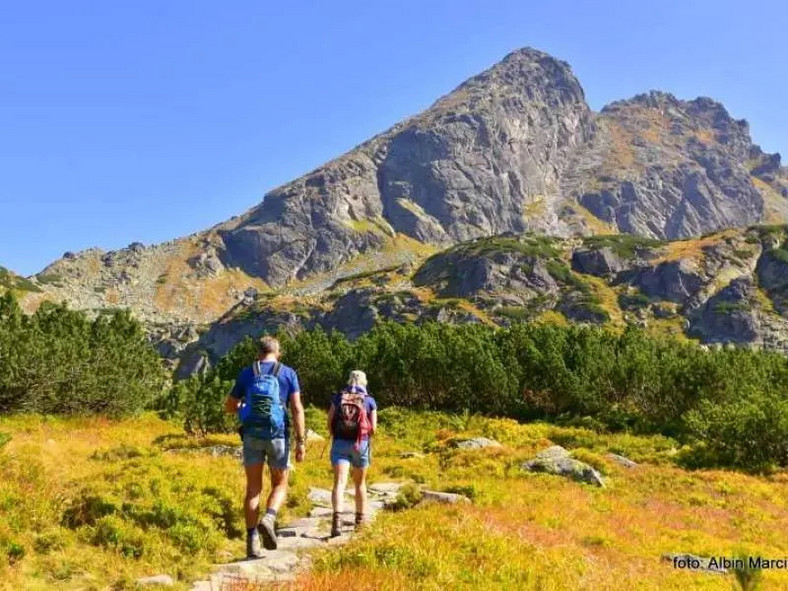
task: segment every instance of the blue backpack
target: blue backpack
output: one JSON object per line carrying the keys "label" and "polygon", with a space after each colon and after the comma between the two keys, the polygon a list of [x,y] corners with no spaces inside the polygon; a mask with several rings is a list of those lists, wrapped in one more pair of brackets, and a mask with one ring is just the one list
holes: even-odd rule
{"label": "blue backpack", "polygon": [[267,439],[285,436],[285,423],[286,411],[281,401],[280,394],[280,385],[278,377],[281,369],[281,364],[277,362],[268,373],[262,373],[261,361],[256,361],[252,367],[254,374],[254,381],[246,390],[244,403],[238,411],[238,415],[242,425],[242,434]]}

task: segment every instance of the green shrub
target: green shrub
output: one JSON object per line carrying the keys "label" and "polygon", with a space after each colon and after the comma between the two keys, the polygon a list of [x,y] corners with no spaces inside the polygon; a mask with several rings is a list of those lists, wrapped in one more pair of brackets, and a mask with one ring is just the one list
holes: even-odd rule
{"label": "green shrub", "polygon": [[[607,430],[662,435],[693,446],[696,455],[684,459],[704,465],[726,465],[755,470],[788,465],[785,386],[788,381],[788,359],[777,354],[745,350],[704,351],[693,344],[649,337],[644,331],[630,327],[620,334],[601,328],[517,323],[503,330],[480,325],[429,323],[418,325],[384,322],[352,343],[337,334],[317,331],[282,337],[286,361],[299,371],[305,400],[324,410],[351,368],[366,370],[370,390],[380,405],[379,420],[391,433],[417,448],[434,444],[434,431],[444,428],[463,430],[463,425],[449,425],[425,412],[423,433],[403,432],[402,409],[448,411],[460,417],[478,414],[528,419],[547,419],[567,425],[584,426],[595,432]],[[222,403],[239,369],[255,358],[255,344],[245,340],[206,375],[175,384],[173,391],[178,400],[187,401],[182,411],[188,429],[198,433],[230,431],[235,422],[222,412]],[[319,430],[325,420],[312,411]],[[587,446],[578,440],[573,447]]]}
{"label": "green shrub", "polygon": [[14,564],[18,562],[23,559],[26,553],[25,547],[21,544],[17,542],[13,541],[8,541],[5,545],[5,553],[8,560],[9,564]]}
{"label": "green shrub", "polygon": [[38,412],[48,414],[79,414],[98,413],[115,416],[136,413],[150,405],[163,388],[165,376],[160,359],[148,341],[140,325],[125,311],[116,311],[90,320],[85,313],[69,310],[64,306],[44,302],[32,316],[24,316],[12,294],[4,294],[0,301],[0,412]]}
{"label": "green shrub", "polygon": [[413,483],[407,483],[401,487],[395,500],[391,506],[391,510],[402,510],[412,508],[422,500],[422,492],[420,487]]}

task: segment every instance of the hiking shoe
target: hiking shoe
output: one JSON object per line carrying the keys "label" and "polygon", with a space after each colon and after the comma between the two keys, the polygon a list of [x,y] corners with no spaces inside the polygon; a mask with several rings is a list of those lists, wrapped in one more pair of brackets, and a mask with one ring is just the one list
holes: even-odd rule
{"label": "hiking shoe", "polygon": [[255,530],[255,533],[247,533],[246,550],[247,558],[252,559],[261,558],[263,555],[260,541],[260,537]]}
{"label": "hiking shoe", "polygon": [[275,527],[275,521],[273,516],[267,514],[262,518],[258,524],[257,529],[261,536],[263,545],[266,550],[276,550],[278,545]]}
{"label": "hiking shoe", "polygon": [[341,514],[335,511],[332,516],[331,531],[330,537],[337,537],[341,535],[341,531],[340,527],[341,523]]}

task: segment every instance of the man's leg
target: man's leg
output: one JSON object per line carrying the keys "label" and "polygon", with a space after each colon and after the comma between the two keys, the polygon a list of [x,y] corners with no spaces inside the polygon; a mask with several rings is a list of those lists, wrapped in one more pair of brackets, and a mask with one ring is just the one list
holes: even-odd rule
{"label": "man's leg", "polygon": [[266,508],[277,513],[286,498],[288,486],[289,471],[286,467],[285,469],[269,467],[272,488],[268,496]]}
{"label": "man's leg", "polygon": [[343,511],[344,499],[344,494],[347,483],[350,463],[344,460],[340,460],[333,464],[334,482],[332,492],[332,502],[333,510],[331,532],[331,536],[335,537],[340,535],[341,515]]}
{"label": "man's leg", "polygon": [[269,550],[276,549],[278,544],[275,526],[277,514],[286,497],[288,485],[289,467],[289,449],[288,442],[283,439],[268,441],[269,470],[271,477],[271,491],[268,497],[266,513],[258,524],[258,530],[262,536],[264,547]]}
{"label": "man's leg", "polygon": [[246,476],[246,491],[244,507],[245,517],[247,532],[247,558],[256,558],[261,556],[260,541],[256,527],[259,519],[259,506],[260,496],[262,489],[262,484],[263,462],[245,466]]}
{"label": "man's leg", "polygon": [[254,528],[257,524],[259,517],[259,504],[262,487],[263,463],[245,466],[246,478],[245,517],[247,529]]}

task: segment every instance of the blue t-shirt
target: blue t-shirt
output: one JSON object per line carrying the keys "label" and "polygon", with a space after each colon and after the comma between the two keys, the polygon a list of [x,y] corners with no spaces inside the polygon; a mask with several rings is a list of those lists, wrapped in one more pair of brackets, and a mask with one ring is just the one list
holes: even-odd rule
{"label": "blue t-shirt", "polygon": [[[372,396],[367,393],[364,399],[364,403],[366,412],[368,417],[371,416],[371,412],[377,410],[377,405],[375,400]],[[341,400],[342,393],[340,392],[333,395],[331,401],[331,405],[334,407],[335,411],[338,410]],[[335,439],[344,439],[340,437]]]}
{"label": "blue t-shirt", "polygon": [[[300,392],[300,388],[298,378],[295,370],[284,364],[280,364],[280,369],[278,374],[278,378],[280,389],[280,400],[285,409],[289,410],[290,397],[294,392]],[[254,383],[255,378],[254,369],[250,366],[241,370],[230,395],[235,398],[241,400],[245,399],[247,388]],[[273,433],[270,439],[287,438],[289,435],[289,413],[286,411],[284,433]],[[262,362],[260,366],[261,373],[266,374],[272,372],[275,362]]]}

